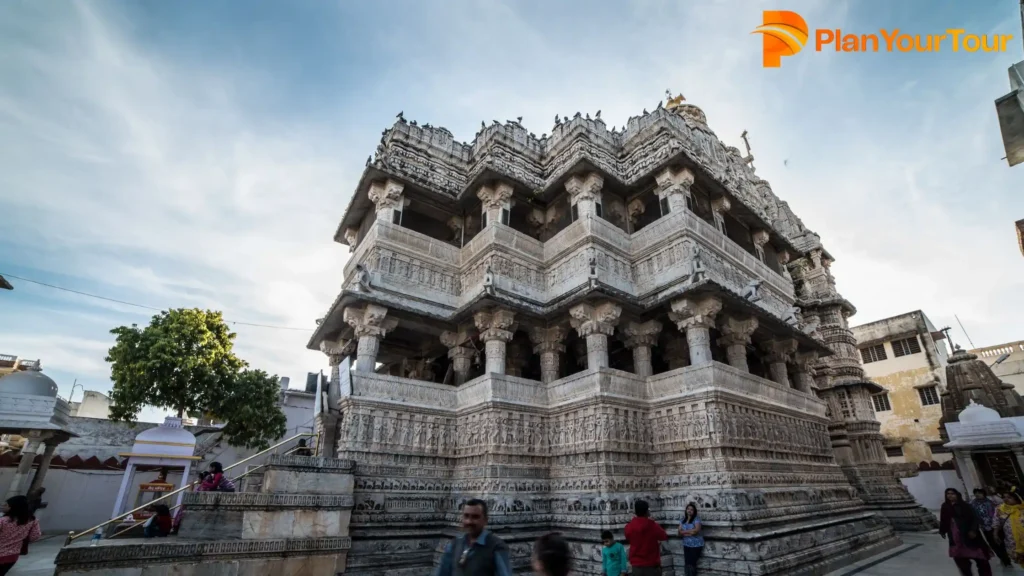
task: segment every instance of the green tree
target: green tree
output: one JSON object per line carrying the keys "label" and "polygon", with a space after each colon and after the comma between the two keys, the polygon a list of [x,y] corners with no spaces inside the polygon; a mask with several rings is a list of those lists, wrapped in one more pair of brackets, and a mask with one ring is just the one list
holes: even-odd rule
{"label": "green tree", "polygon": [[121,326],[110,331],[117,337],[105,360],[110,362],[113,382],[111,420],[134,421],[144,404],[174,410],[180,418],[188,414],[207,414],[227,422],[224,431],[230,444],[250,448],[262,448],[284,435],[287,420],[277,404],[277,378],[259,370],[246,370],[247,364],[233,353],[234,334],[226,326],[221,313],[196,309],[175,309],[155,314],[146,328]]}

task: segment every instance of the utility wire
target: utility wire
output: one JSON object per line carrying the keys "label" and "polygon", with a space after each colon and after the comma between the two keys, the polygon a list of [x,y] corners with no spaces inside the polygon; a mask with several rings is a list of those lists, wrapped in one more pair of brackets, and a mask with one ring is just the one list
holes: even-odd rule
{"label": "utility wire", "polygon": [[[0,276],[11,278],[58,290],[97,299],[139,308],[161,312],[165,309],[145,305],[107,297],[58,286],[10,274],[0,272]],[[234,325],[240,325],[273,329],[296,331],[312,332],[313,330],[309,328],[303,328],[279,326],[248,322],[230,320],[226,319],[223,322]]]}

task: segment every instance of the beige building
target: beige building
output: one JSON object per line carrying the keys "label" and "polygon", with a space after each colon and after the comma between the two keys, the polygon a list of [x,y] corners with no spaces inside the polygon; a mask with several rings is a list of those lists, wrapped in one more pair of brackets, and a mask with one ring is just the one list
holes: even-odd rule
{"label": "beige building", "polygon": [[942,333],[938,331],[924,313],[919,310],[852,328],[866,376],[887,390],[872,397],[876,417],[880,423],[888,459],[892,462],[942,462],[952,458],[940,440],[939,422],[942,414],[940,395],[945,389],[945,370],[948,353]]}
{"label": "beige building", "polygon": [[82,402],[71,402],[71,416],[102,419],[109,419],[111,400],[107,395],[91,390],[84,391]]}

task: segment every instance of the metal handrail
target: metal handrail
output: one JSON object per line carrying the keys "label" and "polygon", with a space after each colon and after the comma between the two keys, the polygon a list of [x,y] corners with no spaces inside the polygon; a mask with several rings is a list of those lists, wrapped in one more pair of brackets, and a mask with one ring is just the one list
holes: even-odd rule
{"label": "metal handrail", "polygon": [[[195,486],[200,481],[196,480],[185,486],[154,499],[142,506],[138,507],[104,522],[94,527],[76,534],[73,530],[70,532],[65,542],[65,547],[85,535],[101,529],[108,525],[121,520],[130,516],[136,512],[143,510],[154,503],[171,497],[189,489]],[[292,441],[300,438],[316,436],[316,433],[301,433],[276,444],[260,452],[228,466],[223,469],[225,471],[229,470],[268,453]]]}

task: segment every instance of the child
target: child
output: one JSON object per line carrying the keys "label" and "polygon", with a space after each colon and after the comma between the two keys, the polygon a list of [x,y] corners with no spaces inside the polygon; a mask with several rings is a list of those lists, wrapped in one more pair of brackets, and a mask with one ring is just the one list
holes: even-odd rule
{"label": "child", "polygon": [[571,553],[567,542],[558,533],[549,533],[539,538],[534,545],[532,564],[533,570],[537,576],[568,576],[571,569]]}
{"label": "child", "polygon": [[606,576],[620,576],[628,573],[628,565],[626,557],[626,552],[622,544],[614,541],[612,532],[606,530],[602,532],[601,538],[603,543],[602,554],[603,574]]}

